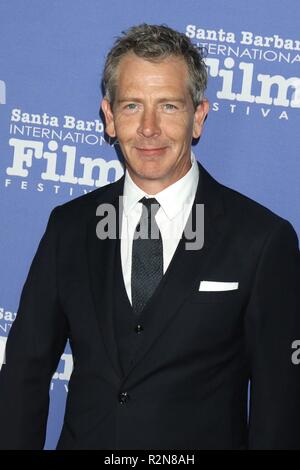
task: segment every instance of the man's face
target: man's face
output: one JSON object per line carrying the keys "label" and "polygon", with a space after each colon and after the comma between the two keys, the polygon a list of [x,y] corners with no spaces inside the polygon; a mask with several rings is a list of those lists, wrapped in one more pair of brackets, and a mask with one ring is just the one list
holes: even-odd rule
{"label": "man's face", "polygon": [[121,59],[117,72],[115,101],[112,107],[105,98],[102,103],[102,107],[106,120],[106,132],[111,137],[117,137],[126,162],[126,166],[134,182],[150,194],[155,194],[184,176],[191,166],[190,158],[192,137],[197,138],[201,135],[203,122],[208,111],[208,103],[206,99],[195,111],[188,86],[188,72],[187,67],[183,59],[173,56],[156,63],[150,62],[138,57],[134,53],[129,53]]}

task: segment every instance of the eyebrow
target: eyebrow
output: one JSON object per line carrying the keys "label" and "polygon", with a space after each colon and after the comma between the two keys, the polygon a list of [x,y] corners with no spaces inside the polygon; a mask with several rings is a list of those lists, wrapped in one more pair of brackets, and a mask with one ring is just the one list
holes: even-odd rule
{"label": "eyebrow", "polygon": [[[169,96],[171,97],[166,97],[158,99],[157,101],[158,103],[165,102],[176,102],[185,103],[185,100],[182,98],[177,97],[173,97]],[[124,97],[126,98],[119,99],[118,98],[117,103],[132,102],[139,102],[144,101],[140,98],[134,97]]]}

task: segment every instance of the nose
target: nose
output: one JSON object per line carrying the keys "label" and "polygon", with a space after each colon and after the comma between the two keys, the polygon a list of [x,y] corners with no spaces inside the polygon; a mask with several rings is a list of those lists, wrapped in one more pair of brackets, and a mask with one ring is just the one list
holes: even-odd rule
{"label": "nose", "polygon": [[159,136],[161,134],[161,130],[159,124],[159,118],[157,114],[155,109],[144,109],[139,126],[137,131],[139,135],[140,135],[147,138]]}

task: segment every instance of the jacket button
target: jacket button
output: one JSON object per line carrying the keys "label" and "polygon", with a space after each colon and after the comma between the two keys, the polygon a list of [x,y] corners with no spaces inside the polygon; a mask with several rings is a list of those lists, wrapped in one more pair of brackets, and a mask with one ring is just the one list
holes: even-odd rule
{"label": "jacket button", "polygon": [[119,403],[123,404],[129,399],[129,395],[128,392],[121,392],[119,395]]}
{"label": "jacket button", "polygon": [[144,329],[142,326],[143,325],[138,324],[135,328],[135,332],[138,334],[142,332]]}

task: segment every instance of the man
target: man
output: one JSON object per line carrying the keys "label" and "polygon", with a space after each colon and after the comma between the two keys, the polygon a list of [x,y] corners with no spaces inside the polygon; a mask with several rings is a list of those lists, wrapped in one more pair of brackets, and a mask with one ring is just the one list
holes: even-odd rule
{"label": "man", "polygon": [[[300,449],[299,368],[292,362],[293,342],[300,337],[300,262],[297,236],[289,223],[248,198],[216,182],[196,160],[191,151],[192,140],[200,138],[209,106],[203,95],[207,77],[202,57],[186,36],[167,27],[144,24],[133,28],[117,40],[106,61],[104,73],[105,96],[102,104],[108,136],[118,140],[126,165],[125,175],[118,181],[54,209],[32,265],[22,293],[18,315],[7,341],[6,358],[0,377],[0,444],[1,448],[38,449],[44,446],[49,385],[68,338],[73,352],[74,368],[69,385],[64,424],[57,449]],[[199,208],[204,206],[204,243],[195,243],[203,222]],[[113,217],[105,217],[112,207],[119,222],[114,236]],[[251,384],[249,415],[247,419],[247,393],[249,380]],[[109,226],[105,237],[104,224]]]}

